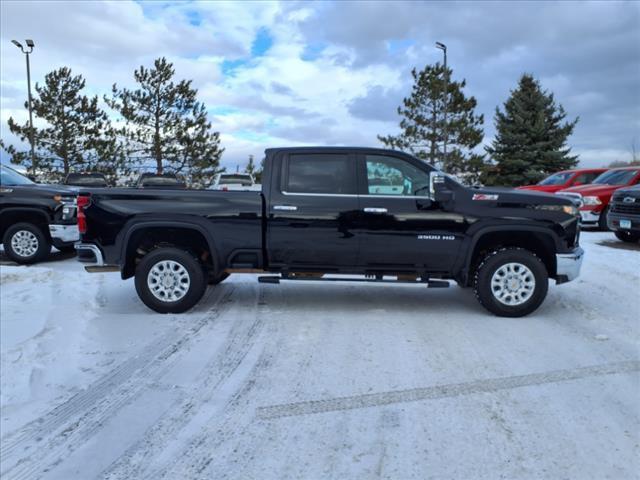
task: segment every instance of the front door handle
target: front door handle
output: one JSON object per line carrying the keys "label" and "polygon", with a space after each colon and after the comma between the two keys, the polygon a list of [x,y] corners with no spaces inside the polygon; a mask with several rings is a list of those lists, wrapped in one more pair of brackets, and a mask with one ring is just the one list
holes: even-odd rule
{"label": "front door handle", "polygon": [[389,211],[385,208],[373,207],[369,207],[362,209],[367,213],[375,213],[379,214],[386,213]]}
{"label": "front door handle", "polygon": [[284,211],[295,211],[297,210],[297,206],[283,205],[274,205],[273,208],[273,210]]}

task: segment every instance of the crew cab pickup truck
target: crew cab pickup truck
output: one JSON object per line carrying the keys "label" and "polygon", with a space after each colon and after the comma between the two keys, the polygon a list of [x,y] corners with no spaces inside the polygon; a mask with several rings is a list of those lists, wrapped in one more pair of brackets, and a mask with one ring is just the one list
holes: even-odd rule
{"label": "crew cab pickup truck", "polygon": [[495,315],[517,317],[533,312],[546,297],[549,277],[560,284],[578,277],[584,253],[579,244],[579,212],[570,199],[535,192],[467,188],[426,163],[402,152],[367,148],[310,147],[267,149],[261,191],[189,191],[113,189],[81,190],[78,199],[78,221],[82,242],[76,248],[90,255],[93,264],[85,268],[89,271],[119,271],[124,279],[134,276],[138,295],[147,306],[158,312],[183,312],[198,302],[208,284],[220,283],[229,273],[272,272],[259,278],[260,282],[349,280],[354,281],[423,283],[427,288],[449,286],[449,278],[464,287],[472,287],[480,303]]}
{"label": "crew cab pickup truck", "polygon": [[76,224],[76,191],[70,187],[58,185],[45,185],[37,184],[9,167],[2,165],[0,169],[0,237],[6,255],[12,260],[21,264],[30,264],[46,259],[50,252],[52,245],[62,251],[74,252],[74,242],[80,238]]}
{"label": "crew cab pickup truck", "polygon": [[607,216],[608,228],[613,231],[617,238],[623,241],[632,243],[640,241],[640,184],[632,187],[620,189],[615,192],[610,203],[610,208]]}
{"label": "crew cab pickup truck", "polygon": [[596,226],[601,230],[608,230],[607,221],[607,215],[610,209],[609,203],[613,194],[618,190],[627,186],[632,186],[640,183],[640,167],[624,167],[611,169],[597,177],[590,185],[577,186],[561,190],[555,193],[557,194],[573,198],[581,204],[580,210],[581,220],[581,224],[585,226]]}
{"label": "crew cab pickup truck", "polygon": [[531,190],[550,193],[554,193],[567,188],[589,184],[608,169],[599,167],[598,169],[578,169],[562,171],[552,174],[534,185],[529,185],[517,187],[517,189],[526,190]]}

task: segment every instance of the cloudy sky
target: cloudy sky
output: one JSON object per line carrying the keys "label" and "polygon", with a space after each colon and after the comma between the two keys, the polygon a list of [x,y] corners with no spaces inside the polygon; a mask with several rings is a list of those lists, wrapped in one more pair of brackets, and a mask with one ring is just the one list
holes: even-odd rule
{"label": "cloudy sky", "polygon": [[5,125],[9,115],[22,120],[28,117],[23,105],[26,95],[24,56],[9,40],[31,38],[37,43],[32,57],[32,79],[41,82],[48,71],[66,65],[87,79],[87,94],[108,94],[113,83],[131,87],[135,68],[163,55],[175,64],[178,78],[192,79],[226,150],[222,163],[229,168],[245,164],[249,153],[260,159],[265,147],[299,145],[353,145],[380,146],[375,135],[397,132],[396,107],[410,89],[410,69],[441,60],[441,52],[433,47],[436,40],[447,44],[455,79],[467,79],[467,93],[477,98],[480,112],[485,114],[485,144],[493,139],[493,111],[503,103],[523,72],[533,73],[566,109],[570,117],[581,117],[570,144],[585,166],[600,166],[615,160],[630,160],[633,140],[640,153],[640,2],[457,2],[282,2],[149,2],[121,1],[28,2],[5,0],[0,5],[0,51],[1,137],[7,144],[16,142]]}

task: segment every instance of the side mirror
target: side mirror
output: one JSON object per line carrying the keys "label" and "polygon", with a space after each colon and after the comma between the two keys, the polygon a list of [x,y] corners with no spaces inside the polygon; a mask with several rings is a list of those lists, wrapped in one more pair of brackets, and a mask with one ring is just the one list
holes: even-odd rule
{"label": "side mirror", "polygon": [[438,172],[430,172],[430,195],[432,199],[436,202],[441,203],[449,201],[453,199],[453,192],[446,187],[446,177],[442,173]]}

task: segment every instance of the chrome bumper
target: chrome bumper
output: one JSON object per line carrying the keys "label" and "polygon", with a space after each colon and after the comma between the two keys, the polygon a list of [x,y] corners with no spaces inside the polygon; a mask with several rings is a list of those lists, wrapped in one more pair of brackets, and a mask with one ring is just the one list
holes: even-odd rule
{"label": "chrome bumper", "polygon": [[594,223],[598,223],[600,219],[600,212],[596,213],[590,210],[585,210],[587,211],[580,211],[581,223],[585,224]]}
{"label": "chrome bumper", "polygon": [[566,254],[556,254],[556,283],[559,284],[568,282],[573,280],[579,276],[584,256],[584,250],[578,246],[573,252]]}
{"label": "chrome bumper", "polygon": [[67,243],[78,241],[80,237],[78,228],[76,224],[71,225],[51,224],[49,226],[49,230],[51,238],[62,242]]}
{"label": "chrome bumper", "polygon": [[[95,262],[90,262],[97,266],[104,266],[104,259],[101,251],[96,245],[92,244],[87,244],[79,243],[75,245],[75,249],[80,253],[82,251],[91,251],[95,258]],[[80,259],[80,254],[79,257]]]}

